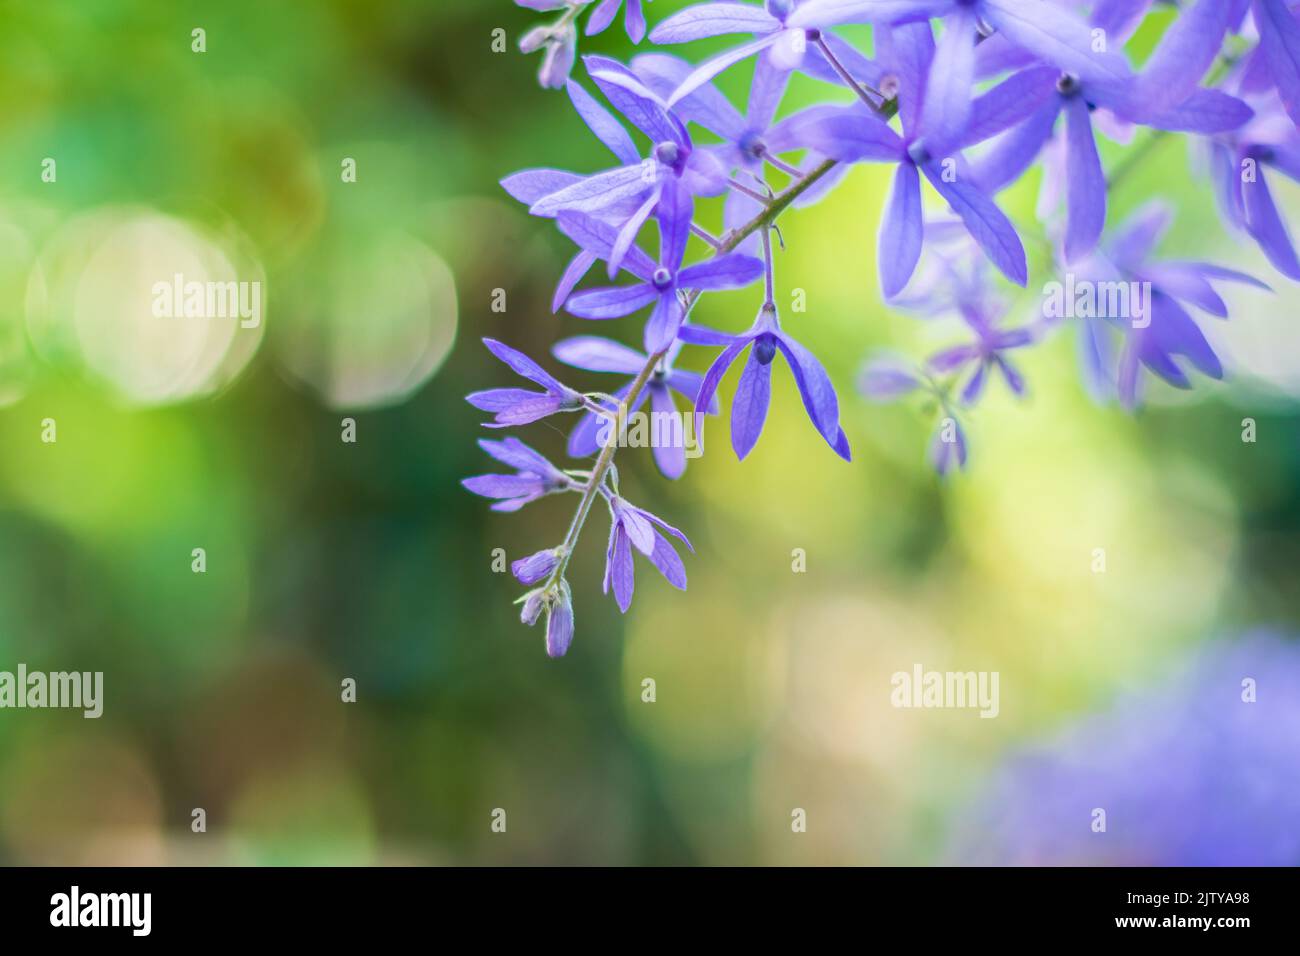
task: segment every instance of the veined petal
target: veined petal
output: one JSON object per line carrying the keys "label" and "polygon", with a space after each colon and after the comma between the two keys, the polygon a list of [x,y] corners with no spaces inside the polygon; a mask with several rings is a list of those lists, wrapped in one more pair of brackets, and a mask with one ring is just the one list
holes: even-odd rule
{"label": "veined petal", "polygon": [[566,88],[572,104],[582,120],[595,135],[613,154],[623,165],[633,165],[638,163],[641,157],[631,138],[622,125],[575,81],[569,80]]}
{"label": "veined petal", "polygon": [[551,352],[560,361],[568,365],[590,371],[636,375],[641,371],[647,360],[647,356],[623,344],[597,336],[580,335],[557,342]]}
{"label": "veined petal", "polygon": [[1300,125],[1300,23],[1283,0],[1255,0],[1254,10],[1260,35],[1260,46],[1279,94],[1288,113],[1296,123]]}
{"label": "veined petal", "polygon": [[1242,185],[1247,227],[1249,232],[1257,242],[1275,268],[1291,279],[1300,280],[1300,263],[1288,228],[1278,211],[1265,177],[1259,175],[1254,182]]}
{"label": "veined petal", "polygon": [[897,166],[893,186],[881,225],[878,243],[878,267],[883,293],[886,299],[894,298],[904,289],[914,272],[922,251],[924,226],[919,173],[913,163],[903,162]]}
{"label": "veined petal", "polygon": [[764,364],[758,360],[758,350],[753,348],[745,365],[732,403],[731,416],[731,434],[733,447],[738,458],[743,460],[753,448],[762,432],[770,402],[771,363]]}
{"label": "veined petal", "polygon": [[1254,112],[1244,101],[1217,90],[1201,89],[1194,92],[1180,104],[1153,117],[1148,124],[1156,128],[1170,131],[1209,134],[1226,132],[1238,129],[1252,119]]}
{"label": "veined petal", "polygon": [[682,269],[678,279],[678,287],[709,291],[743,287],[763,277],[765,268],[762,262],[754,257],[738,253],[728,253]]}
{"label": "veined petal", "polygon": [[571,297],[566,306],[567,311],[580,318],[599,320],[616,318],[632,314],[658,299],[658,291],[651,285],[643,283],[631,286],[614,287],[583,291]]}
{"label": "veined petal", "polygon": [[677,44],[714,36],[739,33],[766,33],[780,29],[780,22],[760,7],[738,3],[701,3],[682,10],[658,24],[650,33],[651,42],[658,44]]}
{"label": "veined petal", "polygon": [[988,22],[1016,44],[1034,53],[1044,61],[1084,80],[1107,81],[1125,80],[1133,74],[1122,56],[1108,52],[1094,52],[1092,30],[1087,23],[1069,12],[1043,0],[982,0],[981,9]]}
{"label": "veined petal", "polygon": [[1090,111],[1081,96],[1068,98],[1066,105],[1067,129],[1066,170],[1068,211],[1065,244],[1065,257],[1067,264],[1077,261],[1095,249],[1104,228],[1107,204],[1107,184],[1093,135]]}
{"label": "veined petal", "polygon": [[484,337],[483,341],[491,353],[519,375],[544,387],[549,391],[560,392],[570,391],[528,356],[494,339]]}
{"label": "veined petal", "polygon": [[771,46],[781,34],[774,32],[719,55],[700,65],[679,87],[667,101],[670,108],[688,96],[705,83],[709,82],[731,66]]}
{"label": "veined petal", "polygon": [[777,345],[789,363],[806,410],[814,425],[826,441],[834,447],[838,439],[839,427],[839,413],[838,400],[831,380],[822,365],[810,351],[784,332],[777,335]]}
{"label": "veined petal", "polygon": [[[557,224],[561,231],[581,248],[601,258],[608,259],[612,257],[614,248],[619,239],[619,231],[611,224],[583,213],[564,210],[557,215]],[[625,252],[621,264],[623,268],[645,282],[651,281],[656,268],[654,261],[638,247],[630,246]]]}
{"label": "veined petal", "polygon": [[[729,100],[711,84],[704,84],[675,105],[674,112],[679,116],[701,126],[722,138],[735,141],[745,132],[745,121]],[[632,68],[658,96],[666,100],[687,78],[694,69],[693,65],[677,57],[661,53],[646,53],[633,58]]]}
{"label": "veined petal", "polygon": [[587,274],[598,259],[596,254],[585,249],[580,251],[570,262],[561,278],[554,293],[552,301],[552,314],[556,313],[560,310],[575,288]]}
{"label": "veined petal", "polygon": [[666,104],[658,97],[628,68],[612,59],[596,56],[585,56],[583,61],[591,78],[618,111],[655,143],[669,141],[681,144],[689,141],[680,121],[670,113]]}
{"label": "veined petal", "polygon": [[703,439],[704,410],[712,405],[715,399],[717,389],[729,368],[744,349],[750,345],[752,338],[747,336],[734,339],[717,357],[707,371],[701,384],[699,392],[695,399],[694,423],[696,436],[702,447]]}
{"label": "veined petal", "polygon": [[845,162],[855,162],[864,160],[886,162],[898,160],[904,153],[904,143],[895,131],[878,118],[856,106],[807,113],[800,121],[789,126],[785,134],[790,140],[830,158]]}
{"label": "veined petal", "polygon": [[1027,263],[1024,248],[1014,227],[997,206],[975,187],[960,181],[949,183],[944,181],[943,175],[928,165],[922,168],[927,178],[961,219],[976,242],[998,269],[1012,281],[1023,287],[1027,284]]}
{"label": "veined petal", "polygon": [[810,27],[824,27],[852,23],[892,24],[914,21],[945,14],[953,8],[955,0],[810,0],[797,9],[787,20],[787,26]]}
{"label": "veined petal", "polygon": [[620,229],[610,252],[607,264],[607,275],[612,280],[616,277],[624,259],[630,252],[644,224],[661,199],[662,185],[651,193]]}
{"label": "veined petal", "polygon": [[649,160],[634,165],[621,167],[583,178],[535,202],[529,211],[534,215],[552,217],[562,210],[594,212],[607,208],[632,196],[644,195],[654,187],[656,179],[655,164]]}
{"label": "veined petal", "polygon": [[1016,73],[973,101],[969,125],[957,146],[964,147],[981,143],[1025,121],[1049,100],[1057,96],[1056,83],[1060,71],[1049,68],[1036,67]]}
{"label": "veined petal", "polygon": [[582,180],[582,176],[566,171],[550,169],[530,169],[515,173],[502,179],[499,183],[511,197],[522,203],[531,206],[547,196],[573,185]]}
{"label": "veined petal", "polygon": [[681,306],[673,288],[659,294],[657,303],[644,329],[644,345],[648,354],[653,355],[667,348],[674,341],[684,316]]}
{"label": "veined petal", "polygon": [[916,136],[923,139],[935,155],[942,155],[959,143],[971,119],[975,61],[976,19],[973,7],[960,6],[945,21],[944,30],[931,64]]}
{"label": "veined petal", "polygon": [[482,439],[478,441],[480,448],[496,460],[515,468],[522,472],[531,472],[540,476],[558,476],[559,472],[545,457],[517,438],[509,437],[501,441]]}
{"label": "veined petal", "polygon": [[631,603],[634,590],[634,575],[633,560],[628,536],[624,531],[621,524],[616,524],[612,545],[612,549],[607,566],[607,583],[612,586],[616,601],[621,612],[626,613]]}
{"label": "veined petal", "polygon": [[1220,52],[1231,12],[1228,0],[1196,0],[1193,6],[1181,10],[1138,75],[1135,87],[1138,98],[1153,115],[1165,112],[1180,104],[1198,85]]}
{"label": "veined petal", "polygon": [[680,590],[685,590],[687,586],[686,572],[680,557],[668,541],[661,535],[656,532],[654,547],[649,557],[651,561],[669,583]]}
{"label": "veined petal", "polygon": [[[670,389],[662,385],[651,385],[645,390],[649,392],[652,414],[652,452],[656,465],[665,477],[675,481],[682,476],[686,467],[685,430],[679,417]],[[665,436],[662,428],[656,429],[653,423],[655,419],[667,423],[671,431]]]}

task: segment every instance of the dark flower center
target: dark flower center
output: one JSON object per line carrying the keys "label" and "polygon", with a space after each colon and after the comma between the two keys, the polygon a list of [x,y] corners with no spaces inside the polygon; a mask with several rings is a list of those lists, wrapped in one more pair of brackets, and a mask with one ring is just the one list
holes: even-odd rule
{"label": "dark flower center", "polygon": [[664,165],[672,167],[676,166],[680,160],[680,150],[677,144],[670,141],[666,141],[658,144],[655,148],[655,156],[658,161]]}
{"label": "dark flower center", "polygon": [[673,281],[673,276],[670,270],[660,266],[653,274],[652,279],[653,286],[662,291],[670,287]]}
{"label": "dark flower center", "polygon": [[760,364],[765,366],[770,364],[774,359],[777,349],[775,337],[770,334],[764,334],[757,338],[754,345],[754,354]]}
{"label": "dark flower center", "polygon": [[740,137],[737,144],[740,150],[748,156],[757,159],[761,159],[766,150],[764,145],[758,133],[754,131],[748,131]]}
{"label": "dark flower center", "polygon": [[808,43],[816,43],[820,41],[821,37],[821,31],[815,28],[805,29],[805,38]]}
{"label": "dark flower center", "polygon": [[1078,93],[1080,89],[1080,83],[1077,77],[1070,74],[1062,74],[1057,83],[1057,88],[1059,93],[1064,96],[1072,96]]}

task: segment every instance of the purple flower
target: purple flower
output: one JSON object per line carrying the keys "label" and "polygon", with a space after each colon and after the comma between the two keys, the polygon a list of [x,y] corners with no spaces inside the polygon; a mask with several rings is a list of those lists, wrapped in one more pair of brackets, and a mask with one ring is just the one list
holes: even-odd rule
{"label": "purple flower", "polygon": [[[1064,153],[1067,211],[1064,253],[1066,262],[1075,262],[1095,249],[1105,225],[1107,206],[1107,183],[1096,143],[1093,125],[1094,111],[1101,107],[1125,123],[1141,124],[1164,130],[1208,134],[1220,133],[1238,128],[1251,119],[1252,111],[1243,101],[1216,90],[1194,90],[1180,103],[1153,113],[1149,101],[1131,84],[1083,80],[1051,68],[1035,67],[1011,77],[986,99],[1005,103],[1004,109],[1022,111],[1028,118],[1008,133],[977,166],[974,177],[986,191],[996,192],[1019,179],[1051,138],[1059,115],[1066,116]],[[994,106],[989,114],[1006,119]]]}
{"label": "purple flower", "polygon": [[752,328],[742,335],[734,336],[693,325],[682,327],[682,340],[692,344],[725,346],[706,373],[696,400],[696,433],[702,443],[702,416],[699,410],[710,406],[723,376],[745,350],[751,350],[732,403],[731,432],[733,448],[740,460],[747,456],[761,435],[770,402],[771,363],[778,352],[783,355],[789,365],[809,417],[817,430],[836,453],[846,460],[852,460],[847,437],[840,426],[838,400],[832,383],[824,368],[808,350],[781,329],[775,307],[769,304],[761,309]]}
{"label": "purple flower", "polygon": [[928,364],[935,373],[949,375],[974,365],[974,371],[960,395],[962,403],[969,405],[977,402],[983,392],[989,370],[996,368],[1016,396],[1025,395],[1025,384],[1022,376],[1003,353],[1032,344],[1035,340],[1032,332],[1026,328],[1006,330],[996,328],[993,322],[977,312],[966,316],[968,324],[975,335],[974,341],[940,351],[929,359]]}
{"label": "purple flower", "polygon": [[[798,68],[828,82],[840,83],[842,78],[818,47],[821,42],[827,45],[835,59],[859,81],[874,82],[879,74],[873,64],[849,44],[829,33],[822,33],[817,27],[823,25],[814,17],[804,16],[797,26],[792,22],[802,0],[765,0],[762,8],[735,2],[704,3],[689,7],[663,21],[651,33],[652,43],[677,44],[700,39],[733,34],[753,34],[755,39],[709,60],[683,77],[667,102],[672,105],[684,100],[728,68],[752,56],[760,55],[759,68],[766,75],[779,74],[783,77]],[[813,56],[808,55],[810,43],[814,46]]]}
{"label": "purple flower", "polygon": [[931,441],[929,454],[931,465],[939,476],[946,476],[954,470],[964,470],[967,463],[968,451],[966,436],[959,419],[955,415],[949,414],[939,420]]}
{"label": "purple flower", "polygon": [[[628,383],[614,392],[612,396],[620,402],[627,401],[633,383],[649,359],[645,354],[610,340],[591,336],[578,336],[558,342],[552,351],[555,357],[568,365],[590,371],[616,373],[630,376]],[[674,369],[672,364],[682,344],[675,343],[659,364],[642,391],[628,409],[635,413],[649,400],[652,412],[678,423],[674,391],[693,403],[703,379],[696,373]],[[669,479],[679,479],[686,469],[686,451],[680,425],[670,437],[679,440],[657,441],[652,444],[653,457],[661,473]],[[570,434],[567,452],[573,457],[587,457],[598,452],[600,431],[606,421],[593,412],[584,416]],[[717,414],[716,402],[706,411]]]}
{"label": "purple flower", "polygon": [[1293,121],[1300,126],[1300,21],[1285,0],[1236,0],[1234,11],[1235,19],[1240,21],[1248,1],[1259,35],[1259,46],[1247,68],[1248,73],[1263,74],[1268,77]]}
{"label": "purple flower", "polygon": [[685,268],[681,267],[690,230],[688,210],[679,209],[661,222],[661,258],[658,265],[635,245],[619,252],[615,247],[621,237],[610,226],[589,216],[573,212],[560,212],[559,224],[562,231],[583,249],[609,261],[617,255],[623,268],[642,282],[632,285],[583,291],[571,296],[565,308],[575,316],[590,319],[608,319],[628,315],[650,305],[655,306],[645,328],[644,339],[646,351],[651,354],[664,350],[674,341],[685,318],[685,310],[678,294],[687,290],[700,291],[739,288],[755,281],[763,275],[763,263],[752,257],[737,253],[725,254]]}
{"label": "purple flower", "polygon": [[1097,51],[1091,28],[1076,16],[1045,0],[808,0],[789,19],[790,26],[826,26],[845,23],[869,23],[877,25],[923,23],[928,31],[930,17],[944,17],[945,27],[941,46],[931,77],[931,88],[943,88],[944,94],[930,109],[948,115],[954,129],[965,125],[961,115],[969,111],[970,90],[974,77],[975,46],[979,38],[996,32],[1011,45],[1037,57],[1041,61],[1080,78],[1102,81],[1124,80],[1131,74],[1125,59],[1117,54]]}
{"label": "purple flower", "polygon": [[[529,209],[533,215],[553,217],[563,210],[580,212],[618,222],[620,236],[610,265],[612,276],[624,250],[630,248],[643,223],[658,210],[661,198],[668,197],[660,216],[679,216],[695,196],[719,196],[726,190],[727,173],[709,151],[696,149],[681,120],[631,71],[611,59],[587,56],[584,61],[594,82],[616,108],[654,143],[650,159],[643,161],[620,154],[623,166],[580,179],[538,199]],[[580,109],[580,114],[599,136],[612,134],[601,120],[593,122],[594,113]],[[614,216],[613,210],[632,208],[631,214]]]}
{"label": "purple flower", "polygon": [[565,656],[571,644],[574,632],[574,617],[571,590],[566,580],[562,579],[552,585],[533,590],[519,600],[522,605],[521,622],[530,626],[534,625],[544,611],[546,618],[545,646],[547,655],[552,658]]}
{"label": "purple flower", "polygon": [[927,395],[938,408],[939,414],[927,454],[931,466],[941,477],[966,467],[968,455],[968,445],[965,431],[958,415],[948,399],[950,388],[937,382],[932,374],[939,370],[931,366],[925,369],[914,369],[906,362],[891,356],[882,356],[869,361],[859,379],[859,389],[866,398],[876,403],[890,403],[917,392]]}
{"label": "purple flower", "polygon": [[662,529],[680,540],[693,552],[693,548],[684,534],[647,511],[633,506],[617,495],[608,495],[612,521],[603,587],[606,594],[612,589],[620,611],[626,613],[631,603],[634,587],[633,546],[644,555],[674,587],[684,591],[687,583],[684,567],[676,551],[658,529]]}
{"label": "purple flower", "polygon": [[[957,820],[949,849],[954,862],[982,865],[1028,865],[1293,866],[1300,862],[1300,644],[1271,634],[1253,633],[1236,642],[1209,645],[1175,678],[1154,689],[1122,697],[1104,711],[1077,721],[1061,732],[1010,757],[989,781],[982,796]],[[1097,808],[1106,812],[1104,833],[1093,829]]]}
{"label": "purple flower", "polygon": [[510,437],[503,441],[479,440],[480,447],[492,457],[516,470],[514,475],[489,474],[464,479],[461,484],[470,491],[484,497],[498,499],[491,509],[502,512],[514,512],[531,502],[546,495],[572,490],[574,482],[539,453],[517,439]]}
{"label": "purple flower", "polygon": [[1255,102],[1258,111],[1255,119],[1236,132],[1217,137],[1211,145],[1211,171],[1216,187],[1216,195],[1221,212],[1230,225],[1245,230],[1258,244],[1275,268],[1289,278],[1300,281],[1300,263],[1291,234],[1273,198],[1266,171],[1276,172],[1300,183],[1300,132],[1282,109],[1280,101],[1271,93]]}
{"label": "purple flower", "polygon": [[[623,0],[602,0],[589,16],[586,31],[587,36],[596,35],[604,31],[615,18]],[[646,23],[642,7],[642,0],[626,0],[624,26],[628,37],[635,44],[639,44],[646,34]]]}
{"label": "purple flower", "polygon": [[[801,171],[778,158],[780,154],[803,149],[805,145],[790,134],[803,118],[802,112],[776,123],[775,114],[787,88],[790,73],[773,66],[767,57],[758,59],[751,84],[747,112],[744,116],[710,83],[702,84],[674,106],[674,112],[684,120],[697,124],[722,140],[722,144],[703,147],[714,153],[728,172],[742,169],[752,174],[761,185],[765,163],[789,175],[799,176]],[[633,70],[661,97],[670,96],[691,74],[693,67],[685,61],[665,54],[652,53],[639,55],[632,63]],[[751,221],[761,210],[761,203],[747,192],[731,188],[725,199],[723,223],[726,230],[736,229]],[[824,177],[815,194],[797,201],[801,207],[820,197],[843,173]],[[750,234],[738,248],[748,254],[758,254],[758,236]],[[822,158],[814,154],[810,159],[817,162]]]}
{"label": "purple flower", "polygon": [[483,338],[484,343],[493,354],[521,376],[543,387],[545,391],[540,393],[524,389],[512,388],[491,389],[470,394],[466,400],[475,408],[494,413],[494,422],[486,423],[486,427],[506,427],[534,422],[555,413],[580,411],[587,406],[583,395],[562,384],[525,355],[493,339]]}
{"label": "purple flower", "polygon": [[[1151,255],[1173,220],[1170,208],[1156,200],[1137,211],[1083,267],[1083,274],[1095,290],[1121,282],[1134,291],[1127,315],[1086,315],[1081,323],[1085,369],[1095,390],[1109,392],[1111,383],[1125,407],[1137,406],[1140,396],[1140,373],[1142,366],[1176,388],[1191,388],[1191,382],[1174,357],[1186,358],[1199,372],[1217,380],[1223,376],[1223,366],[1186,306],[1193,306],[1218,318],[1228,318],[1228,306],[1213,288],[1212,281],[1236,281],[1267,290],[1267,286],[1248,275],[1202,262],[1154,262]],[[1123,348],[1113,380],[1106,364],[1113,350],[1108,341],[1115,329],[1123,336]]]}
{"label": "purple flower", "polygon": [[[959,111],[929,110],[926,84],[931,62],[936,62],[934,40],[928,23],[877,30],[878,59],[897,66],[899,114],[904,132],[902,136],[861,104],[811,110],[790,134],[810,148],[842,162],[894,162],[898,167],[880,231],[878,268],[885,296],[894,297],[906,286],[920,259],[924,234],[920,180],[922,173],[947,202],[991,261],[1012,281],[1024,287],[1028,280],[1025,251],[1012,223],[982,191],[959,176],[956,161],[943,150],[967,145],[996,134],[1006,118],[1002,110],[980,107],[962,116]],[[1001,87],[985,97],[1007,95]],[[952,95],[931,90],[935,96]]]}

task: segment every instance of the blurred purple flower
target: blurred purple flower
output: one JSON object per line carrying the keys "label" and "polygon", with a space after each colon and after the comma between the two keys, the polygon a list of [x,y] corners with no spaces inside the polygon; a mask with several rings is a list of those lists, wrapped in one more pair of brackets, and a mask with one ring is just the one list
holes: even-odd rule
{"label": "blurred purple flower", "polygon": [[1282,109],[1280,101],[1271,93],[1253,102],[1257,108],[1256,118],[1239,130],[1217,137],[1210,147],[1211,169],[1220,211],[1229,224],[1245,231],[1255,240],[1276,269],[1293,280],[1300,280],[1300,264],[1292,236],[1275,202],[1265,172],[1273,171],[1300,183],[1300,131]]}
{"label": "blurred purple flower", "polygon": [[[961,864],[1002,865],[1294,866],[1300,863],[1300,644],[1260,631],[1235,642],[1204,647],[1182,675],[1157,689],[1124,697],[1104,712],[1075,722],[1049,743],[1014,754],[994,776],[985,794],[955,825],[949,856]],[[1093,831],[1094,813],[1104,809],[1106,831]]]}
{"label": "blurred purple flower", "polygon": [[1268,290],[1267,286],[1248,275],[1206,263],[1187,261],[1152,261],[1152,254],[1172,222],[1172,210],[1165,204],[1155,200],[1138,210],[1081,268],[1097,288],[1102,283],[1133,283],[1135,288],[1150,288],[1131,315],[1086,317],[1080,321],[1085,367],[1095,389],[1104,389],[1111,376],[1106,361],[1112,351],[1107,340],[1114,329],[1122,333],[1124,344],[1113,383],[1123,405],[1134,408],[1140,400],[1140,371],[1143,366],[1173,386],[1185,389],[1192,387],[1187,375],[1174,359],[1183,356],[1201,373],[1218,380],[1224,373],[1219,359],[1185,305],[1193,306],[1218,318],[1228,318],[1228,306],[1213,288],[1212,281],[1233,281]]}

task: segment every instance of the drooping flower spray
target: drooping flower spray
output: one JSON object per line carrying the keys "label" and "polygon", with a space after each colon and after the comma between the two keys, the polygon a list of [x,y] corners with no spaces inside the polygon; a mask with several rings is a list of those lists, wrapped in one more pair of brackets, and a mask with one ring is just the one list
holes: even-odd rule
{"label": "drooping flower spray", "polygon": [[[502,187],[573,242],[577,251],[558,282],[553,308],[593,322],[645,316],[634,344],[584,334],[557,343],[554,356],[568,366],[625,377],[613,393],[578,391],[504,343],[484,340],[495,356],[537,388],[497,387],[468,397],[500,429],[565,414],[576,416],[567,449],[589,467],[561,469],[516,439],[483,442],[484,451],[514,471],[466,479],[464,486],[509,511],[552,495],[577,495],[576,510],[560,543],[514,562],[525,624],[545,619],[547,654],[563,656],[575,632],[568,562],[598,501],[611,517],[603,585],[623,612],[631,605],[637,552],[676,587],[686,588],[686,569],[677,545],[693,550],[684,533],[622,497],[614,461],[630,412],[645,406],[671,418],[685,400],[698,442],[707,416],[720,412],[719,386],[729,367],[740,364],[740,381],[730,409],[731,445],[741,459],[756,445],[766,423],[773,364],[789,367],[812,425],[839,459],[852,459],[836,389],[821,362],[783,326],[776,306],[773,234],[784,212],[825,199],[854,163],[888,164],[895,172],[879,233],[877,274],[884,299],[899,310],[961,318],[963,339],[922,362],[876,355],[860,377],[860,390],[877,402],[923,392],[940,411],[929,457],[941,475],[967,467],[971,452],[963,416],[997,381],[1020,397],[1030,388],[1014,357],[1066,325],[1060,309],[1024,326],[1008,323],[1005,287],[1027,287],[1031,271],[1023,235],[1046,248],[1052,275],[1095,294],[1068,305],[1078,328],[1084,381],[1096,396],[1138,405],[1146,372],[1180,388],[1193,384],[1182,362],[1215,379],[1224,373],[1193,312],[1228,317],[1215,282],[1259,283],[1257,279],[1206,263],[1161,261],[1152,255],[1169,219],[1159,203],[1110,229],[1108,193],[1164,136],[1187,136],[1210,157],[1224,220],[1253,238],[1283,275],[1300,279],[1294,244],[1267,186],[1274,175],[1300,179],[1300,21],[1283,0],[1198,0],[1185,4],[1140,72],[1133,69],[1123,48],[1153,7],[1147,0],[1053,3],[1034,0],[726,0],[687,6],[648,30],[642,0],[515,0],[557,18],[525,35],[520,49],[542,52],[541,84],[565,89],[575,110],[615,163],[592,174],[536,167],[505,177]],[[702,294],[761,283],[765,293],[756,318],[740,333],[704,328],[690,319]],[[994,197],[1036,165],[1042,165],[1041,229],[1011,222]],[[578,57],[578,33],[601,34],[621,13],[629,39],[659,47],[624,64],[604,56]],[[782,117],[781,103],[795,72],[825,83],[835,97]],[[753,62],[747,107],[742,112],[712,84],[716,76]],[[735,45],[695,65],[665,50],[721,35],[738,37]],[[660,473],[673,480],[686,473],[686,455],[670,440],[651,443]],[[1128,158],[1105,170],[1096,136],[1133,140]],[[676,367],[684,349],[719,349],[703,377]],[[721,202],[724,233],[715,237],[696,220],[698,207]],[[835,31],[848,24],[872,26],[871,56]],[[687,261],[692,235],[709,251],[701,261]],[[640,241],[652,223],[658,238],[654,255]],[[946,211],[926,213],[926,186]],[[608,283],[586,281],[601,261]],[[692,126],[718,142],[699,143]]]}

